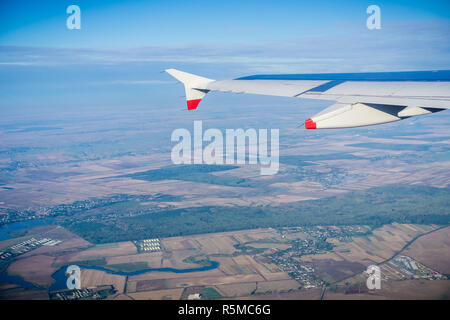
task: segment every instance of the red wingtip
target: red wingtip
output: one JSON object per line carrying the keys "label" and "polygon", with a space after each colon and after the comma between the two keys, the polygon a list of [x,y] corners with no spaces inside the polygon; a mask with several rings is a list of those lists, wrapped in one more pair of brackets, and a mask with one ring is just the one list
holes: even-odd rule
{"label": "red wingtip", "polygon": [[202,99],[197,99],[195,100],[187,100],[187,106],[188,110],[192,110],[196,109],[199,104],[201,100]]}
{"label": "red wingtip", "polygon": [[305,121],[305,128],[308,129],[316,129],[316,123],[311,119],[309,119]]}

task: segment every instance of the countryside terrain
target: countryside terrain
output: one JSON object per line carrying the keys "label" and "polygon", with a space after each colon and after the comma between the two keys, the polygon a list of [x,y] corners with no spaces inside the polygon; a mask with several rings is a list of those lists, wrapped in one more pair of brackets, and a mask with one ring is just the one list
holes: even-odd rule
{"label": "countryside terrain", "polygon": [[[441,118],[430,116],[376,127],[311,132],[298,127],[304,117],[324,106],[324,102],[300,102],[271,97],[256,103],[249,98],[223,100],[220,94],[207,96],[209,110],[202,109],[194,114],[180,111],[178,107],[163,110],[145,107],[66,110],[62,113],[6,112],[0,123],[0,298],[5,299],[47,299],[51,298],[114,299],[189,299],[198,294],[204,299],[234,298],[239,299],[390,299],[407,298],[448,299],[449,287],[450,158],[448,116],[444,111]],[[171,161],[171,132],[177,128],[192,130],[193,120],[202,120],[204,128],[278,128],[280,132],[280,171],[274,176],[261,176],[259,165],[174,165]],[[76,296],[60,291],[65,279],[64,270],[70,265],[81,266],[83,291]],[[380,265],[383,277],[381,290],[368,291],[365,284],[367,265]]]}
{"label": "countryside terrain", "polygon": [[[13,241],[44,237],[57,238],[63,242],[55,246],[42,246],[17,257],[7,265],[7,275],[19,277],[36,287],[26,289],[17,284],[5,283],[0,284],[0,298],[5,299],[48,299],[55,281],[54,275],[56,271],[69,265],[81,265],[81,288],[94,288],[111,285],[114,289],[105,299],[187,299],[190,294],[200,293],[203,299],[383,299],[448,299],[450,292],[450,254],[450,227],[440,227],[436,225],[400,224],[395,223],[372,229],[367,226],[332,226],[268,228],[164,238],[159,239],[161,246],[160,250],[149,252],[139,251],[135,243],[129,241],[96,245],[88,242],[61,227],[51,225],[34,227],[28,230],[26,235]],[[368,275],[364,273],[368,265],[379,265],[382,273],[381,289],[369,291],[365,284]],[[413,274],[404,266],[390,264],[394,257],[406,256],[424,267]],[[140,274],[132,275],[136,270],[165,268],[183,270],[211,265],[213,261],[218,264],[210,270],[179,273],[168,271],[150,271]],[[0,242],[1,250],[12,244],[10,240]],[[103,270],[90,269],[89,266],[101,266]],[[115,274],[110,271],[122,272],[126,274]]]}

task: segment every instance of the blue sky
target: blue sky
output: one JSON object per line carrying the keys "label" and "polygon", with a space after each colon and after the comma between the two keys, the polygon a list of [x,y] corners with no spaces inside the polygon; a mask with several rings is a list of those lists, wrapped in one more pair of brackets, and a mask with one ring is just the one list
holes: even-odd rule
{"label": "blue sky", "polygon": [[[293,40],[299,37],[347,32],[356,33],[365,31],[366,9],[369,4],[376,4],[382,9],[382,21],[384,26],[406,22],[414,23],[429,20],[449,19],[450,15],[450,5],[448,1],[299,1],[232,0],[222,1],[176,1],[172,0],[122,1],[53,1],[1,0],[0,42],[4,45],[112,48],[113,47],[136,46],[181,45],[200,43],[217,43],[224,44],[247,43],[256,44],[284,40]],[[77,4],[82,10],[82,29],[78,31],[71,31],[65,28],[66,9],[69,4]]]}
{"label": "blue sky", "polygon": [[[146,104],[152,101],[176,103],[168,98],[181,89],[173,85],[173,80],[159,71],[173,67],[213,78],[227,78],[259,73],[344,72],[402,70],[450,69],[450,1],[234,1],[156,1],[47,1],[1,0],[0,8],[0,108],[19,105],[29,106],[70,104]],[[76,3],[81,9],[81,30],[67,30],[66,25],[66,7]],[[367,30],[366,25],[366,7],[376,3],[381,9],[381,30]]]}

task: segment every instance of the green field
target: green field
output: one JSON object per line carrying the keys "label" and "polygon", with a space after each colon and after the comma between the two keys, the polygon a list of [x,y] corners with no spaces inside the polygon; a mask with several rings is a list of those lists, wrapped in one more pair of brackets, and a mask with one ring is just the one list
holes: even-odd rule
{"label": "green field", "polygon": [[207,287],[203,289],[202,294],[202,299],[218,299],[222,298],[222,295],[213,288]]}
{"label": "green field", "polygon": [[229,186],[252,187],[245,179],[232,176],[217,176],[210,173],[230,170],[238,168],[237,166],[225,165],[211,165],[195,164],[193,165],[174,165],[163,167],[159,169],[151,170],[128,175],[125,176],[128,177],[139,180],[153,181],[168,180],[178,180],[213,184]]}

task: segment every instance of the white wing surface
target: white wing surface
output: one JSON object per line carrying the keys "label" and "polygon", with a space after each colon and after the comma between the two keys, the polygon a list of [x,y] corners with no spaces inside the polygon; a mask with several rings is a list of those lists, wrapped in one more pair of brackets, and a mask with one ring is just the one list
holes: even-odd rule
{"label": "white wing surface", "polygon": [[188,110],[196,109],[199,103],[206,93],[210,91],[216,91],[267,95],[328,100],[335,101],[333,105],[305,121],[305,127],[309,129],[342,128],[364,126],[392,122],[415,116],[437,112],[450,108],[450,71],[422,72],[365,73],[357,74],[326,74],[255,76],[233,80],[226,80],[218,81],[197,76],[173,69],[165,70],[185,85]]}

